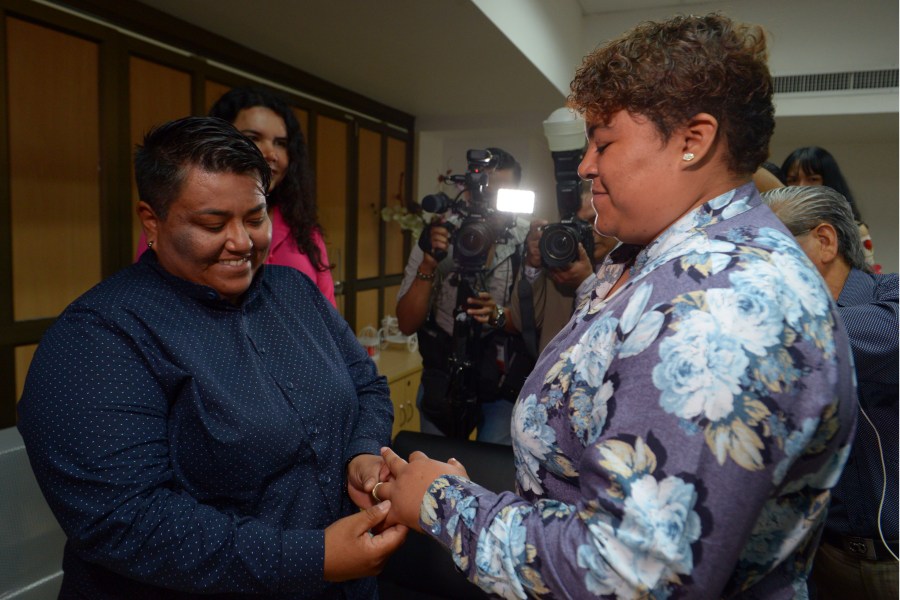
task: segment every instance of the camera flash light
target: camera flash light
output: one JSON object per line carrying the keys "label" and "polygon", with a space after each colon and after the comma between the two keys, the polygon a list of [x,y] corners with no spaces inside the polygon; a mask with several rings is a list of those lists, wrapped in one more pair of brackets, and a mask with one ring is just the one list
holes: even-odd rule
{"label": "camera flash light", "polygon": [[500,188],[497,194],[497,211],[525,214],[533,214],[535,193],[530,190],[523,190]]}

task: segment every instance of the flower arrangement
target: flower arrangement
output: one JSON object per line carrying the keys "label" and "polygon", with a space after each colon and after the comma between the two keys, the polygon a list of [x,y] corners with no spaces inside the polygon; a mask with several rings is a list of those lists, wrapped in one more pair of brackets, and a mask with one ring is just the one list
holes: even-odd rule
{"label": "flower arrangement", "polygon": [[[413,202],[404,204],[402,200],[403,174],[401,173],[400,181],[397,194],[392,198],[398,201],[398,205],[389,205],[381,209],[381,219],[386,222],[397,222],[402,230],[410,231],[414,239],[418,239],[427,222],[420,204]],[[437,178],[439,185],[449,185],[451,170],[448,169],[445,173],[439,174]]]}
{"label": "flower arrangement", "polygon": [[387,206],[381,209],[381,217],[384,222],[397,222],[400,226],[402,230],[410,231],[414,239],[418,239],[426,223],[419,212],[411,212],[407,206]]}

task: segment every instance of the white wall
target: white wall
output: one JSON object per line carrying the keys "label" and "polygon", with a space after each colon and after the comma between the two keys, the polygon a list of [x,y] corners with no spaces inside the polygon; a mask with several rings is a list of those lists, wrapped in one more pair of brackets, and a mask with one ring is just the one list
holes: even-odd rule
{"label": "white wall", "polygon": [[770,69],[774,75],[803,74],[891,68],[898,66],[898,22],[900,11],[897,0],[858,0],[851,2],[843,0],[732,0],[711,2],[674,9],[667,8],[626,11],[585,17],[583,30],[584,52],[588,52],[597,46],[619,35],[643,20],[666,18],[676,14],[704,14],[719,10],[735,20],[762,25],[769,35]]}
{"label": "white wall", "polygon": [[[548,21],[546,35],[534,36],[537,41],[530,49],[525,36],[514,33],[535,27],[541,3],[528,0],[518,12],[505,6],[513,0],[473,1],[538,66],[553,83],[573,76],[582,55],[647,19],[662,19],[678,13],[702,14],[719,10],[737,20],[761,24],[769,34],[770,66],[773,75],[783,75],[897,68],[900,6],[896,0],[787,0],[721,1],[675,8],[626,11],[582,17],[581,31],[566,36],[563,24],[570,21],[571,1],[563,5],[565,15]],[[897,91],[876,93],[802,97],[797,95],[776,97],[777,127],[771,146],[771,160],[779,164],[797,146],[820,145],[835,155],[871,228],[877,259],[887,271],[897,272],[900,247],[898,143]],[[540,123],[556,107],[549,107],[546,114],[515,122],[421,123],[417,157],[419,172],[416,189],[419,197],[435,191],[437,174],[449,168],[464,173],[467,148],[498,146],[510,151],[523,164],[523,186],[537,190],[537,214],[555,220],[555,183],[551,161]],[[550,70],[566,68],[564,56],[571,55],[572,39],[580,39],[582,46],[564,75]],[[565,37],[560,43],[562,51],[541,57],[552,35]]]}

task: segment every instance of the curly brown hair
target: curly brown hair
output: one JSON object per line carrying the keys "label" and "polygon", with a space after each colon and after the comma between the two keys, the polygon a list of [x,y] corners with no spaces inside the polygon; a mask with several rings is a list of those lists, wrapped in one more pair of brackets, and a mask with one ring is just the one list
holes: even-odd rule
{"label": "curly brown hair", "polygon": [[759,26],[738,24],[717,12],[704,16],[678,16],[663,22],[645,22],[587,56],[572,81],[568,104],[590,121],[607,123],[613,114],[621,110],[650,119],[656,126],[664,141],[668,141],[676,128],[698,113],[705,112],[715,117],[728,148],[728,167],[737,174],[751,174],[767,158],[769,141],[774,130],[773,83],[768,69],[765,33]]}

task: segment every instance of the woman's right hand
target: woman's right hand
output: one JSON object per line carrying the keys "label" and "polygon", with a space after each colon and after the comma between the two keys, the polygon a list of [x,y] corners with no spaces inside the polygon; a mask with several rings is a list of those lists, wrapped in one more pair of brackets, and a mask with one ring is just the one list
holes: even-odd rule
{"label": "woman's right hand", "polygon": [[392,525],[373,535],[370,531],[384,521],[390,509],[391,502],[386,500],[350,516],[338,520],[325,529],[325,544],[324,577],[326,581],[337,582],[377,575],[383,568],[388,557],[402,545],[408,532],[408,528],[399,524]]}

